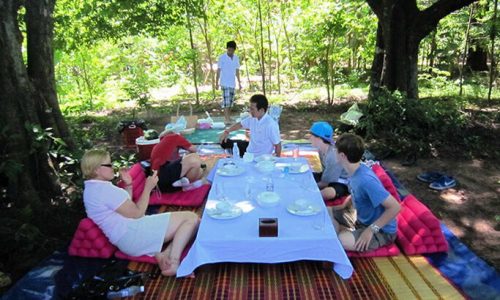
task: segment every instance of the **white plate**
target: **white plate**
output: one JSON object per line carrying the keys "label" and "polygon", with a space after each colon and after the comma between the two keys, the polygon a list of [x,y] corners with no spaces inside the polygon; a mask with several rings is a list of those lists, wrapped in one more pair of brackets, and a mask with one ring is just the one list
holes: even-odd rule
{"label": "white plate", "polygon": [[267,192],[263,192],[257,195],[257,201],[261,206],[270,207],[275,206],[279,203],[280,197],[277,193],[273,192],[271,192],[265,191]]}
{"label": "white plate", "polygon": [[290,174],[298,174],[307,172],[309,169],[309,165],[307,164],[301,164],[300,167],[290,166],[289,171]]}
{"label": "white plate", "polygon": [[233,168],[226,168],[223,166],[222,166],[217,169],[216,173],[222,176],[236,176],[240,175],[245,172],[245,168],[243,167],[237,166]]}
{"label": "white plate", "polygon": [[206,210],[207,214],[212,218],[217,219],[231,219],[239,217],[242,213],[242,209],[236,206],[233,206],[230,210],[226,211],[220,211],[215,208],[207,209]]}
{"label": "white plate", "polygon": [[292,214],[300,216],[310,216],[318,214],[321,211],[320,208],[315,205],[311,204],[306,206],[305,210],[300,208],[294,203],[291,204],[287,206],[287,211]]}
{"label": "white plate", "polygon": [[264,160],[259,162],[255,165],[256,169],[263,173],[268,173],[273,172],[275,168],[275,163],[272,161],[268,160]]}
{"label": "white plate", "polygon": [[274,162],[278,159],[276,157],[269,154],[265,154],[258,156],[254,158],[254,161],[258,163],[258,162],[265,161],[270,161]]}

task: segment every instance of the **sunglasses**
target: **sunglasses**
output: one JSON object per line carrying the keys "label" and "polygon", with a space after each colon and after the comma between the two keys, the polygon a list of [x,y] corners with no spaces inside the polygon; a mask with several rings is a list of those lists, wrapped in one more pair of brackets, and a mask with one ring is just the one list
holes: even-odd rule
{"label": "sunglasses", "polygon": [[113,165],[111,164],[100,164],[100,166],[108,167],[109,168],[113,168]]}

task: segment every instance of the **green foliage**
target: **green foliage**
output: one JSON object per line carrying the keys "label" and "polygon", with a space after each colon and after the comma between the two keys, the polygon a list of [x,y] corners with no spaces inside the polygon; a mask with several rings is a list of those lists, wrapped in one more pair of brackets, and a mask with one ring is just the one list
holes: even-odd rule
{"label": "green foliage", "polygon": [[360,122],[360,127],[366,131],[367,139],[375,139],[384,144],[395,152],[404,154],[413,153],[428,154],[432,149],[440,144],[453,144],[464,140],[464,129],[467,122],[467,117],[460,109],[459,103],[451,98],[424,99],[420,100],[410,99],[397,92],[391,94],[383,89],[379,95],[369,101],[363,109],[364,117]]}

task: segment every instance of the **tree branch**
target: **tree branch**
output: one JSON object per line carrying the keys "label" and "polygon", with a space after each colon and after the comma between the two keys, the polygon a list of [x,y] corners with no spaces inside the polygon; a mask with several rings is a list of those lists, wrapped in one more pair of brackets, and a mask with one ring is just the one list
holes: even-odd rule
{"label": "tree branch", "polygon": [[418,26],[414,27],[419,29],[417,35],[422,38],[428,35],[431,31],[435,29],[440,20],[448,15],[453,12],[469,5],[474,2],[476,2],[479,0],[440,0],[421,12],[418,18],[417,25]]}
{"label": "tree branch", "polygon": [[377,16],[379,19],[380,20],[382,16],[383,6],[382,1],[378,0],[366,0],[368,4],[372,10]]}

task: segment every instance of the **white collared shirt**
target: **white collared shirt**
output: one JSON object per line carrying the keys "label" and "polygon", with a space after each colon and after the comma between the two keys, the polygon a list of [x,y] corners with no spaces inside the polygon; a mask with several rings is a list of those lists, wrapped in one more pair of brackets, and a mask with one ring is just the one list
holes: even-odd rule
{"label": "white collared shirt", "polygon": [[273,154],[274,146],[281,142],[279,126],[275,120],[267,114],[266,114],[259,120],[253,117],[249,117],[245,119],[240,122],[243,128],[250,130],[250,140],[249,145],[246,151],[252,153],[256,156],[267,154]]}
{"label": "white collared shirt", "polygon": [[239,57],[234,53],[232,58],[227,55],[227,53],[223,53],[219,58],[218,63],[218,69],[220,69],[220,86],[225,87],[235,88],[235,82],[236,70],[240,68]]}
{"label": "white collared shirt", "polygon": [[110,181],[92,179],[84,181],[85,189],[84,187],[83,198],[84,204],[87,216],[95,222],[108,238],[113,245],[117,242],[127,233],[128,224],[133,220],[125,217],[117,212],[116,211],[123,203],[130,199],[130,195],[125,190],[113,185]]}

